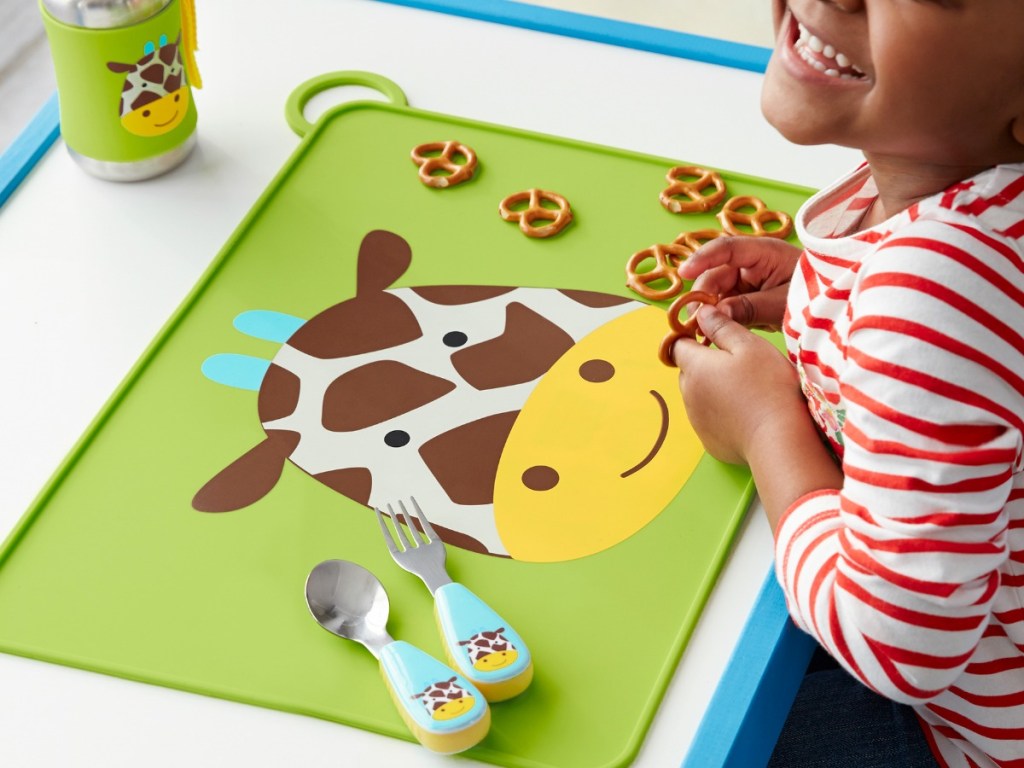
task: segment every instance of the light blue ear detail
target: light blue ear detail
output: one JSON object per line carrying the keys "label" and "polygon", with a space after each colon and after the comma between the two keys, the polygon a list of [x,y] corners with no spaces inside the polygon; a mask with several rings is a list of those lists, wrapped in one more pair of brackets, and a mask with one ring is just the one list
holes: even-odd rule
{"label": "light blue ear detail", "polygon": [[258,391],[265,375],[270,365],[270,361],[255,357],[233,353],[224,353],[211,356],[204,361],[201,368],[203,374],[211,380],[217,383],[244,390]]}
{"label": "light blue ear detail", "polygon": [[286,314],[270,310],[251,310],[238,315],[233,322],[235,328],[246,335],[265,340],[281,343],[285,342],[305,323],[303,319]]}
{"label": "light blue ear detail", "polygon": [[155,44],[151,41],[147,41],[144,46],[143,50],[145,55],[152,54],[155,50]]}
{"label": "light blue ear detail", "polygon": [[167,42],[167,38],[166,34],[161,34],[159,40],[159,46],[162,47],[166,46]]}

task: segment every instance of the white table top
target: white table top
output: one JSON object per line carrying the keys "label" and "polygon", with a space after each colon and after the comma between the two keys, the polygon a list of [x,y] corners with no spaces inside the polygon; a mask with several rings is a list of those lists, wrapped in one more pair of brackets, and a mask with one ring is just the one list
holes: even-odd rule
{"label": "white table top", "polygon": [[[848,149],[792,147],[764,122],[759,109],[759,74],[364,0],[303,0],[286,4],[256,0],[221,0],[199,6],[199,62],[207,87],[194,93],[199,113],[199,147],[184,165],[167,176],[139,184],[119,185],[93,179],[76,167],[59,140],[0,211],[0,319],[7,346],[0,383],[4,433],[0,446],[0,536],[5,536],[298,143],[282,117],[290,90],[312,76],[333,70],[358,69],[381,73],[399,84],[415,107],[818,187],[851,168],[860,158]],[[4,764],[24,768],[62,764],[88,768],[211,766],[438,766],[449,759],[433,756],[418,746],[340,725],[0,654],[0,730]],[[753,514],[744,526],[635,764],[643,767],[680,764],[771,563],[770,533],[762,518]],[[165,227],[176,221],[173,237],[152,237],[154,209]],[[242,49],[263,51],[262,59],[237,56]],[[326,94],[310,106],[323,109]]]}

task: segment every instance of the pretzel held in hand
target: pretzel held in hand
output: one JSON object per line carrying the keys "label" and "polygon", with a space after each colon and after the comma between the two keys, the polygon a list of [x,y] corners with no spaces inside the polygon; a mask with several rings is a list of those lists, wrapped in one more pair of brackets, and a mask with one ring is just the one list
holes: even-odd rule
{"label": "pretzel held in hand", "polygon": [[[419,168],[419,178],[425,185],[437,188],[443,188],[453,186],[468,180],[472,177],[477,165],[477,156],[470,147],[455,141],[446,141],[421,144],[411,150],[411,159]],[[455,161],[461,156],[465,161],[461,164]]]}
{"label": "pretzel held in hand", "polygon": [[[568,200],[559,194],[533,188],[507,196],[499,205],[499,213],[504,220],[518,223],[520,230],[529,237],[544,238],[558,234],[572,221],[572,213]],[[557,205],[557,210],[542,205],[544,201]],[[535,227],[536,221],[546,221],[551,223]],[[524,209],[514,208],[525,201],[527,205]]]}
{"label": "pretzel held in hand", "polygon": [[[626,263],[626,286],[646,299],[657,301],[673,297],[681,290],[683,282],[677,271],[678,266],[693,252],[684,245],[675,244],[657,244],[633,254]],[[655,262],[654,268],[640,273],[638,269],[641,264],[653,258]],[[668,288],[655,288],[651,284],[663,280],[668,282]]]}
{"label": "pretzel held in hand", "polygon": [[[659,348],[659,358],[664,365],[671,367],[676,367],[672,355],[672,349],[676,342],[683,338],[698,339],[699,327],[695,313],[684,321],[680,321],[680,314],[688,303],[697,302],[714,305],[718,303],[720,296],[716,294],[711,294],[701,291],[690,291],[679,296],[672,304],[667,311],[668,320],[671,330],[663,339]],[[709,342],[705,336],[700,342],[706,346]]]}
{"label": "pretzel held in hand", "polygon": [[[793,225],[792,219],[786,212],[769,210],[763,201],[753,196],[736,196],[727,201],[717,216],[725,232],[731,235],[747,235],[769,237],[784,239],[791,233]],[[780,225],[778,229],[768,230],[765,225],[775,221]],[[754,208],[752,213],[742,211],[743,208]],[[740,229],[740,225],[750,228],[751,232]]]}
{"label": "pretzel held in hand", "polygon": [[[720,175],[716,172],[693,166],[675,166],[665,176],[670,185],[660,193],[659,200],[666,209],[673,213],[705,212],[717,205],[725,197],[726,191],[725,184]],[[710,194],[703,194],[709,186],[714,188]],[[681,177],[696,177],[696,180],[686,180]]]}

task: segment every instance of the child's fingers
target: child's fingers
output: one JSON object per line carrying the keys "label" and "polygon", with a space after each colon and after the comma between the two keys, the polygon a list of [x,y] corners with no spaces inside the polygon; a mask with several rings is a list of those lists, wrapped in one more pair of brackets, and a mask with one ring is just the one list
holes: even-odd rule
{"label": "child's fingers", "polygon": [[772,330],[780,330],[786,306],[788,284],[765,290],[728,297],[719,302],[717,309],[731,319],[748,328],[762,328]]}
{"label": "child's fingers", "polygon": [[[712,305],[703,305],[697,314],[701,332],[705,337],[720,350],[728,352],[747,340],[750,336],[750,332]],[[673,346],[672,355],[677,367],[685,373],[688,369],[702,355],[715,353],[693,339],[682,338]]]}
{"label": "child's fingers", "polygon": [[[739,275],[738,271],[728,266],[718,266],[705,271],[694,280],[691,290],[722,296],[733,294],[737,291]],[[686,306],[688,314],[692,314],[700,304],[695,302]]]}
{"label": "child's fingers", "polygon": [[746,341],[750,336],[750,332],[738,322],[730,317],[713,305],[705,305],[697,311],[697,319],[702,333],[708,341],[721,350],[728,352],[734,349],[736,345]]}
{"label": "child's fingers", "polygon": [[706,243],[680,265],[678,272],[683,279],[693,280],[712,269],[726,266],[735,270],[755,270],[766,275],[786,264],[794,265],[800,249],[787,242],[774,238],[739,236],[717,238]]}
{"label": "child's fingers", "polygon": [[741,240],[744,238],[722,237],[710,241],[701,247],[681,264],[678,271],[683,279],[692,280],[696,279],[709,270],[733,263],[736,251],[740,251],[740,259],[744,248],[735,249],[733,240]]}

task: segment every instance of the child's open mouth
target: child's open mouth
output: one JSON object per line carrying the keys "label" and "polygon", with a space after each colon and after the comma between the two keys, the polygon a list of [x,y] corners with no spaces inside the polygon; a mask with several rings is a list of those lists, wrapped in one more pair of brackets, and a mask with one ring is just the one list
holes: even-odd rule
{"label": "child's open mouth", "polygon": [[813,34],[801,23],[794,19],[796,29],[793,49],[802,60],[818,71],[828,76],[843,79],[861,79],[865,78],[865,73],[852,63],[847,56]]}

